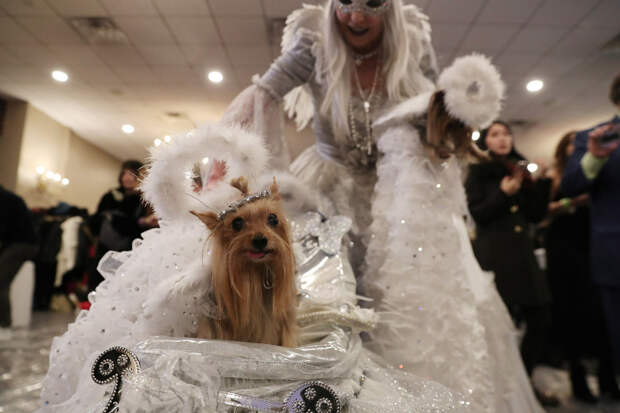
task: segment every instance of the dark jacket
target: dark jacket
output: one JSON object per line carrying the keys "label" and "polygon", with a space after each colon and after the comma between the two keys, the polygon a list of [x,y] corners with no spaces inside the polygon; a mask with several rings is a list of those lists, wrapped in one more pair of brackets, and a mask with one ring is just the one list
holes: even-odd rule
{"label": "dark jacket", "polygon": [[[577,133],[574,144],[575,149],[565,168],[561,188],[563,193],[570,197],[586,192],[590,193],[591,205],[590,215],[591,223],[591,236],[590,241],[591,267],[593,280],[599,285],[620,287],[620,148],[614,151],[605,165],[594,180],[590,181],[585,177],[580,163],[587,150],[588,135],[594,128]],[[620,117],[616,116],[610,122],[620,124]]]}
{"label": "dark jacket", "polygon": [[545,274],[538,266],[534,253],[534,244],[528,232],[529,224],[539,222],[546,214],[550,194],[551,180],[543,179],[529,185],[525,182],[519,192],[513,196],[507,196],[500,188],[500,181],[510,172],[501,162],[493,161],[484,163],[471,165],[466,183],[466,189],[470,211],[477,225],[477,236],[473,243],[474,251],[482,269],[495,272],[495,280],[499,293],[509,307],[517,305],[526,306],[542,305],[550,302],[550,295]]}
{"label": "dark jacket", "polygon": [[[130,240],[140,237],[143,230],[138,223],[139,218],[144,216],[146,209],[142,202],[141,193],[136,193],[126,194],[123,188],[118,188],[110,191],[105,194],[100,201],[91,225],[94,235],[100,235],[101,228],[105,220],[109,220],[112,227],[121,237],[126,237]],[[129,242],[124,249],[130,249],[131,245],[131,240]]]}
{"label": "dark jacket", "polygon": [[11,244],[16,243],[36,244],[36,238],[29,210],[28,209],[22,198],[0,186],[0,251]]}

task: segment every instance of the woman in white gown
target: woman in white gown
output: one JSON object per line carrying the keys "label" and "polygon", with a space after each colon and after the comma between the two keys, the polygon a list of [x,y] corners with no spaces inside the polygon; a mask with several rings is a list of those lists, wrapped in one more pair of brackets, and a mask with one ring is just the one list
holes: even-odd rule
{"label": "woman in white gown", "polygon": [[[295,175],[319,191],[321,211],[352,217],[353,224],[349,242],[351,262],[358,277],[362,276],[363,293],[371,296],[388,321],[369,345],[395,365],[444,383],[454,390],[471,395],[480,412],[540,412],[523,369],[513,325],[496,292],[491,275],[482,273],[472,254],[462,218],[469,215],[461,181],[459,162],[454,156],[439,160],[436,154],[448,155],[455,143],[430,141],[425,136],[427,108],[433,95],[436,66],[430,42],[430,29],[426,17],[413,6],[403,6],[399,0],[329,0],[324,7],[306,7],[289,16],[283,39],[283,52],[270,69],[234,101],[223,120],[241,123],[264,136],[275,159],[274,166],[286,167],[286,146],[281,130],[281,104],[303,127],[312,117],[316,143],[305,151],[289,167]],[[471,129],[481,127],[498,115],[503,89],[498,73],[482,58],[461,66],[442,86],[461,98],[449,101],[450,115]],[[383,33],[373,42],[370,37],[378,24]],[[475,116],[455,116],[459,109],[469,109]]]}

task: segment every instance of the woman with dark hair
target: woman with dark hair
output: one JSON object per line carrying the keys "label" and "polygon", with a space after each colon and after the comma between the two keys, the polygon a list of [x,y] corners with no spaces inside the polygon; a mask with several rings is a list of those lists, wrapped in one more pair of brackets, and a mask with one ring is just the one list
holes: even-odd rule
{"label": "woman with dark hair", "polygon": [[[95,264],[99,262],[105,253],[111,250],[118,251],[130,250],[132,241],[140,237],[141,233],[147,229],[157,226],[157,219],[147,208],[142,201],[141,194],[138,189],[139,179],[143,164],[135,160],[128,160],[122,164],[118,179],[119,187],[113,189],[104,194],[99,203],[96,213],[93,217],[91,225],[94,234],[98,236]],[[89,290],[93,291],[103,279],[99,273],[93,269],[89,276]]]}
{"label": "woman with dark hair", "polygon": [[565,134],[557,145],[554,157],[554,164],[547,174],[552,181],[552,200],[549,205],[550,222],[546,235],[547,272],[553,297],[554,334],[565,358],[569,361],[572,391],[575,399],[594,404],[597,400],[588,386],[582,359],[591,354],[596,355],[599,361],[598,376],[599,386],[603,391],[617,389],[617,384],[614,376],[612,359],[607,337],[601,301],[596,287],[593,283],[590,275],[589,244],[590,225],[589,196],[584,194],[571,198],[565,197],[560,188],[561,181],[567,161],[573,152],[576,132],[572,131]]}
{"label": "woman with dark hair", "polygon": [[[551,179],[537,179],[526,170],[527,160],[514,149],[512,130],[509,125],[501,121],[494,121],[488,129],[482,131],[479,146],[488,153],[488,160],[470,166],[466,187],[469,208],[477,227],[477,236],[473,243],[474,251],[482,268],[494,272],[497,288],[515,321],[525,320],[527,327],[521,346],[521,353],[529,375],[543,357],[551,323],[550,294],[545,274],[538,265],[534,252],[534,242],[528,231],[529,226],[542,220],[546,215],[551,185]],[[558,405],[557,398],[537,392],[540,401],[545,405]]]}

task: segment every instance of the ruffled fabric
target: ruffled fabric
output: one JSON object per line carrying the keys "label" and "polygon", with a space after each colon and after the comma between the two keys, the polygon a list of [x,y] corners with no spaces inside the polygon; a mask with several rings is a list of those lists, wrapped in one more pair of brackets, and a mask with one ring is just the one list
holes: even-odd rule
{"label": "ruffled fabric", "polygon": [[377,179],[372,206],[372,223],[366,261],[367,268],[362,283],[365,292],[376,300],[376,309],[385,315],[369,346],[393,364],[429,377],[456,391],[471,395],[476,410],[486,412],[540,412],[521,361],[512,321],[493,284],[491,274],[482,272],[473,255],[463,219],[468,216],[459,165],[455,158],[441,162],[432,160],[425,151],[415,127],[405,122],[384,129],[377,144],[382,154],[377,169]]}

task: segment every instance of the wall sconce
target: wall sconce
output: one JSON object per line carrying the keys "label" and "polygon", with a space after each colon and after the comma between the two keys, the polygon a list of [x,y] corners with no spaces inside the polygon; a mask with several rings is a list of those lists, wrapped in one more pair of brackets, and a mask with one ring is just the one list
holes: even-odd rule
{"label": "wall sconce", "polygon": [[45,191],[58,188],[59,187],[64,187],[70,185],[70,180],[64,177],[59,173],[49,170],[42,166],[38,166],[36,169],[37,177],[37,188],[42,191]]}

